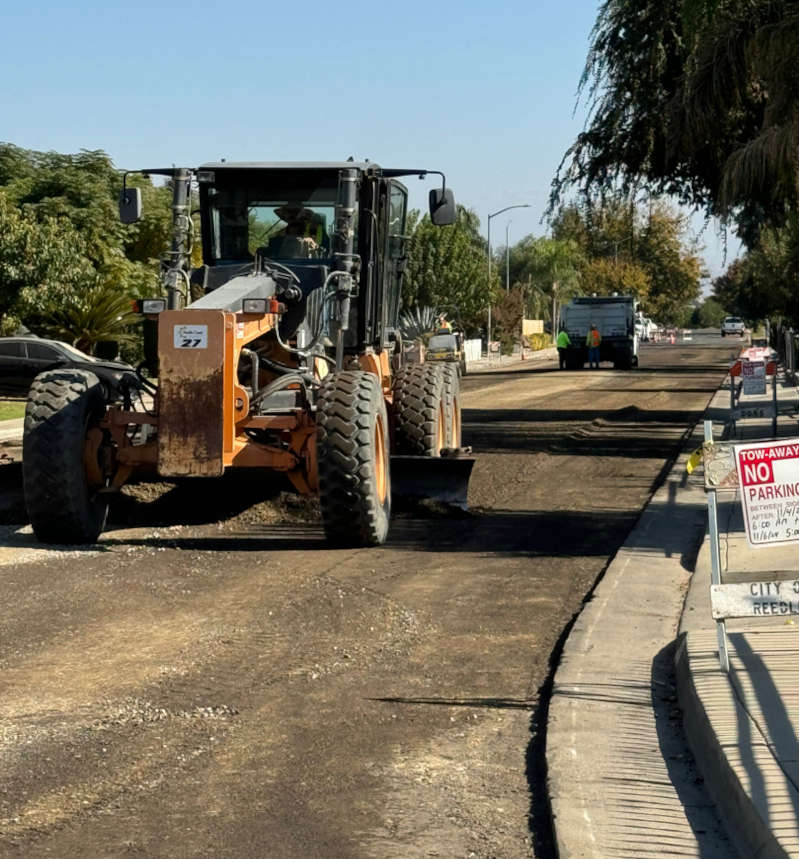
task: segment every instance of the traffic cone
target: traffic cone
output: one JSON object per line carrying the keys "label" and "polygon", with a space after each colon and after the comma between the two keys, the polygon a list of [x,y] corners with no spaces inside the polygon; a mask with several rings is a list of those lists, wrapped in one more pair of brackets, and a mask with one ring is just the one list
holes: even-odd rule
{"label": "traffic cone", "polygon": [[670,336],[670,344],[673,345],[675,344],[675,337],[673,333]]}

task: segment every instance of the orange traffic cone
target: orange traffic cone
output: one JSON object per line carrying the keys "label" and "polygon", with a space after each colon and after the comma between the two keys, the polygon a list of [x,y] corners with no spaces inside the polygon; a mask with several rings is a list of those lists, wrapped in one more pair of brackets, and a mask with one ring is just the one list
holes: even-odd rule
{"label": "orange traffic cone", "polygon": [[670,344],[673,345],[675,344],[675,337],[673,333],[670,336]]}

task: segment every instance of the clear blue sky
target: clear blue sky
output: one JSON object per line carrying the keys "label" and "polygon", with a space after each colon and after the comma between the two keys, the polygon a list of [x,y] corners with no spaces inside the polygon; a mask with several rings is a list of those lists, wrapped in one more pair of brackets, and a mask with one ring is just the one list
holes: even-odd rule
{"label": "clear blue sky", "polygon": [[[102,148],[120,168],[194,165],[211,160],[340,160],[352,155],[386,165],[444,170],[458,201],[478,212],[485,232],[486,214],[521,201],[532,206],[492,219],[492,245],[504,244],[507,220],[511,245],[529,232],[541,236],[547,229],[540,221],[559,160],[585,122],[584,105],[575,112],[576,92],[599,3],[590,0],[421,3],[417,0],[388,5],[341,0],[327,4],[241,0],[235,3],[78,1],[72,4],[43,0],[38,3],[7,3],[3,13],[4,49],[0,58],[0,139],[26,148],[66,152]],[[714,275],[724,270],[721,247],[711,226],[703,235],[706,262]],[[411,181],[412,204],[424,208],[430,182]]]}

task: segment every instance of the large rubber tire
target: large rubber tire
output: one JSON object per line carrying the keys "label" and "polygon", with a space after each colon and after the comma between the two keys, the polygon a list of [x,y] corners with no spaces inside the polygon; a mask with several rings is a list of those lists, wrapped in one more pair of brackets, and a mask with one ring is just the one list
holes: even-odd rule
{"label": "large rubber tire", "polygon": [[388,533],[391,509],[391,499],[388,416],[379,378],[374,374],[363,371],[339,371],[324,377],[317,401],[317,451],[320,507],[326,536],[330,542],[342,546],[373,546],[385,542]]}
{"label": "large rubber tire", "polygon": [[24,428],[22,473],[26,507],[35,534],[41,542],[67,544],[87,544],[96,542],[105,525],[108,507],[108,497],[96,494],[99,487],[90,485],[84,460],[87,433],[101,419],[106,407],[105,395],[98,378],[90,372],[76,369],[61,369],[44,372],[35,378],[28,395]]}
{"label": "large rubber tire", "polygon": [[460,378],[456,364],[451,363],[443,365],[445,414],[446,418],[446,447],[455,448],[461,446],[462,431],[460,399]]}
{"label": "large rubber tire", "polygon": [[447,430],[444,377],[441,365],[429,363],[406,367],[398,374],[394,388],[395,432],[396,453],[423,456],[439,456],[441,448],[447,446]]}

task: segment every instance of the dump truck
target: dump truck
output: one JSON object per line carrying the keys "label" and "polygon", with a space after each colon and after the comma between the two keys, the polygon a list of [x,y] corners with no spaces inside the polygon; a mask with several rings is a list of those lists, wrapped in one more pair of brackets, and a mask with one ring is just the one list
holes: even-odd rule
{"label": "dump truck", "polygon": [[[460,385],[455,368],[433,363],[407,364],[397,323],[406,257],[407,190],[400,177],[438,175],[442,184],[429,193],[431,221],[438,226],[454,222],[456,204],[442,172],[423,169],[389,169],[352,159],[342,162],[284,163],[209,163],[196,168],[151,169],[124,173],[120,203],[121,221],[132,224],[141,218],[141,192],[131,185],[131,172],[166,177],[172,188],[172,236],[163,264],[160,293],[138,301],[143,320],[144,361],[136,369],[119,364],[76,364],[40,374],[33,382],[27,402],[23,446],[23,479],[26,504],[34,532],[45,543],[92,543],[103,532],[110,497],[136,475],[148,472],[168,479],[217,478],[232,468],[284,473],[298,492],[318,495],[326,537],[336,545],[369,546],[386,541],[394,494],[420,495],[464,505],[473,459],[461,445]],[[199,200],[203,265],[192,269],[194,198]]]}
{"label": "dump truck", "polygon": [[630,369],[638,366],[638,336],[636,332],[636,320],[637,300],[632,296],[613,295],[604,297],[584,296],[573,298],[561,311],[560,326],[567,331],[572,345],[566,350],[565,361],[567,369],[579,369],[584,367],[588,357],[586,338],[591,325],[595,324],[601,336],[600,353],[600,362],[612,362],[615,369]]}

